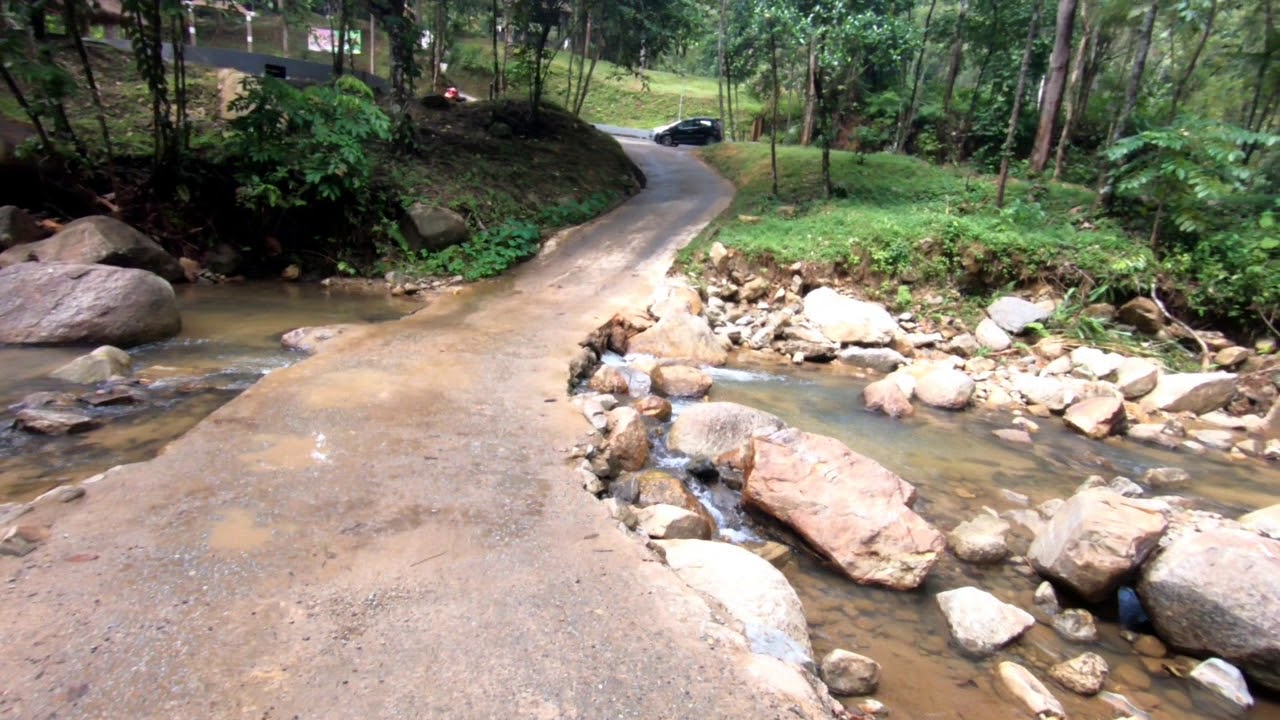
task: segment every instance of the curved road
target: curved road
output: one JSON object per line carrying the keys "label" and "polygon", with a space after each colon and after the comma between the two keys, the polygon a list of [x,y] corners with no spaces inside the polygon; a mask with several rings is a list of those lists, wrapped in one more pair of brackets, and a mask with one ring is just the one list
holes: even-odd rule
{"label": "curved road", "polygon": [[148,462],[112,470],[75,505],[38,509],[22,522],[53,522],[53,537],[25,559],[0,558],[0,718],[744,718],[793,716],[742,677],[743,653],[716,641],[706,607],[636,542],[615,531],[600,504],[576,486],[565,451],[589,429],[566,401],[566,368],[579,340],[617,311],[642,301],[667,268],[673,252],[727,205],[732,190],[692,157],[643,142],[626,145],[648,175],[649,189],[606,217],[567,234],[512,276],[444,297],[411,317],[339,339],[319,355],[263,379]]}

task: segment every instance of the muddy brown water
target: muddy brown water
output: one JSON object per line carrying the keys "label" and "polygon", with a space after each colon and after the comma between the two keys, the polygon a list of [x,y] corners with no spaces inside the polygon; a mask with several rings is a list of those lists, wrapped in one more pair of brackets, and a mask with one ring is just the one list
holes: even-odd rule
{"label": "muddy brown water", "polygon": [[[1011,562],[987,568],[961,563],[946,554],[921,590],[903,593],[857,586],[811,555],[800,551],[784,570],[806,607],[816,658],[839,646],[874,658],[884,667],[878,698],[890,708],[894,717],[922,720],[977,720],[1027,717],[1024,711],[999,696],[993,685],[994,668],[1002,659],[1023,663],[1043,678],[1073,718],[1113,718],[1119,715],[1100,699],[1080,698],[1048,681],[1045,668],[1088,650],[1105,656],[1112,670],[1105,690],[1123,695],[1154,720],[1216,717],[1197,691],[1132,652],[1114,620],[1114,608],[1090,607],[1099,617],[1099,641],[1083,647],[1059,639],[1033,604],[1032,594],[1040,578]],[[1188,495],[1197,499],[1197,506],[1232,517],[1277,501],[1280,472],[1275,466],[1169,452],[1119,440],[1089,441],[1064,430],[1058,418],[1039,420],[1033,447],[1004,445],[990,431],[1009,426],[1009,416],[946,413],[919,407],[915,417],[901,422],[863,410],[860,391],[867,381],[811,366],[716,371],[712,399],[741,403],[775,413],[793,426],[838,438],[854,450],[877,460],[918,487],[917,511],[944,531],[991,508],[1002,512],[1016,507],[1002,496],[1002,488],[1027,495],[1033,504],[1070,494],[1090,474],[1136,478],[1150,467],[1180,466],[1195,478]],[[974,662],[957,653],[934,598],[938,592],[973,584],[1034,613],[1040,622],[1017,643],[988,660]],[[1256,707],[1246,716],[1251,720],[1280,720],[1280,699],[1255,692]],[[748,517],[740,533],[770,535],[768,524]],[[1014,551],[1026,551],[1026,540],[1012,543]]]}
{"label": "muddy brown water", "polygon": [[0,436],[0,502],[25,500],[55,485],[85,478],[115,465],[147,459],[268,372],[293,364],[304,356],[280,348],[280,336],[288,330],[302,326],[385,321],[403,316],[422,305],[416,302],[374,293],[329,289],[317,285],[267,282],[205,286],[175,285],[183,321],[183,330],[176,338],[130,349],[135,376],[150,383],[142,406],[104,409],[104,425],[87,433],[54,438],[32,435],[6,427],[13,414],[4,409],[34,391],[91,392],[93,387],[74,385],[47,377],[50,372],[93,347],[25,347],[0,345]]}

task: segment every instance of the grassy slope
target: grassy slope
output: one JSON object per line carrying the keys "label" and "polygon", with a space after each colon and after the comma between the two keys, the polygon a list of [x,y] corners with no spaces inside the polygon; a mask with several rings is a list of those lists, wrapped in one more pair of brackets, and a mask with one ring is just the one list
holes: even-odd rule
{"label": "grassy slope", "polygon": [[[675,73],[651,70],[645,72],[643,79],[611,63],[602,61],[597,64],[583,109],[583,118],[591,122],[646,129],[671,122],[679,115],[682,90],[684,95],[684,117],[719,115],[719,106],[716,79],[690,76],[683,78]],[[475,39],[462,42],[458,54],[462,61],[449,71],[465,90],[482,96],[492,76],[492,49],[487,41]],[[555,103],[565,105],[569,54],[559,52],[553,62],[546,92],[547,99]],[[750,127],[751,119],[762,110],[761,102],[743,95],[741,108],[735,108],[734,115],[740,131]]]}
{"label": "grassy slope", "polygon": [[[848,194],[844,199],[821,199],[820,153],[814,148],[779,147],[779,199],[771,195],[768,147],[762,144],[726,144],[704,150],[706,159],[739,187],[739,192],[729,212],[681,254],[688,264],[716,240],[756,258],[768,257],[782,265],[804,260],[845,267],[868,295],[892,298],[901,282],[925,282],[936,286],[983,289],[1042,280],[1055,285],[1121,293],[1145,286],[1155,268],[1148,249],[1107,224],[1096,226],[1084,219],[1093,196],[1088,189],[1065,185],[1032,186],[1013,181],[1005,210],[994,209],[994,179],[937,167],[913,158],[886,154],[863,156],[840,152],[832,153],[832,180]],[[776,210],[780,205],[795,205],[794,218]]]}

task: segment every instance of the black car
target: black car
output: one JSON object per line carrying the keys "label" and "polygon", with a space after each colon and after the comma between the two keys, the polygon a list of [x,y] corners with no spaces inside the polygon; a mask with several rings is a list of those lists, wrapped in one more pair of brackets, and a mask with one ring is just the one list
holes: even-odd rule
{"label": "black car", "polygon": [[694,117],[655,128],[652,134],[652,138],[655,142],[667,146],[674,146],[684,144],[697,144],[702,145],[722,141],[722,132],[720,122],[717,118],[701,117]]}

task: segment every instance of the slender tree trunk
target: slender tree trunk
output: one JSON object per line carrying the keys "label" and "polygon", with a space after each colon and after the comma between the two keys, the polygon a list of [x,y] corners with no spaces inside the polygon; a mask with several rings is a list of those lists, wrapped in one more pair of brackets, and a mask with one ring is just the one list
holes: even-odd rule
{"label": "slender tree trunk", "polygon": [[1126,87],[1125,101],[1120,113],[1115,122],[1107,144],[1112,145],[1128,131],[1128,125],[1136,106],[1149,51],[1160,0],[1153,0],[1145,15],[1139,37],[1133,63]]}
{"label": "slender tree trunk", "polygon": [[341,77],[344,73],[346,64],[345,59],[347,40],[347,32],[350,16],[350,0],[341,0],[339,12],[339,23],[337,41],[333,49],[333,70],[335,77]]}
{"label": "slender tree trunk", "polygon": [[104,151],[106,156],[106,169],[113,193],[118,191],[114,160],[114,152],[101,95],[83,39],[83,34],[78,13],[80,0],[63,0],[63,9],[64,23],[75,45],[90,92],[103,142]]}
{"label": "slender tree trunk", "polygon": [[816,94],[815,89],[817,66],[817,39],[811,37],[808,48],[804,110],[800,138],[801,145],[808,146],[812,143],[814,133],[816,116]]}
{"label": "slender tree trunk", "polygon": [[1214,24],[1218,7],[1217,0],[1210,0],[1210,6],[1204,29],[1185,70],[1176,85],[1171,99],[1168,120],[1171,124],[1175,120],[1177,113],[1177,107],[1185,92],[1189,81],[1197,65],[1198,61],[1211,34]]}
{"label": "slender tree trunk", "polygon": [[1047,165],[1052,147],[1055,126],[1063,101],[1071,52],[1077,5],[1077,0],[1059,0],[1055,25],[1055,39],[1050,59],[1037,133],[1030,158],[1029,169],[1034,176],[1042,173]]}
{"label": "slender tree trunk", "polygon": [[1085,67],[1097,33],[1097,27],[1090,28],[1087,2],[1083,2],[1080,8],[1083,30],[1072,66],[1066,95],[1064,116],[1061,133],[1058,141],[1053,176],[1055,181],[1060,179],[1067,147],[1073,131],[1076,118],[1076,112],[1083,94],[1082,89]]}
{"label": "slender tree trunk", "polygon": [[1027,77],[1040,18],[1041,0],[1034,0],[1031,17],[1014,96],[1014,100],[1007,131],[1001,152],[1001,162],[997,185],[996,208],[1002,208],[1007,184],[1010,160],[1017,124],[1022,107],[1023,96],[1025,91]]}
{"label": "slender tree trunk", "polygon": [[955,32],[950,51],[950,60],[945,87],[943,101],[943,113],[944,117],[949,115],[956,82],[961,69],[963,57],[963,30],[968,8],[968,0],[961,0],[959,7]]}
{"label": "slender tree trunk", "polygon": [[772,192],[774,198],[778,198],[778,173],[776,148],[778,127],[778,100],[779,92],[778,65],[776,41],[776,33],[771,25],[769,32],[769,43],[771,76],[772,116],[772,125],[770,135],[770,149]]}
{"label": "slender tree trunk", "polygon": [[503,24],[504,46],[501,72],[499,76],[500,80],[499,94],[505,94],[508,88],[506,72],[514,52],[515,33],[512,27],[514,0],[503,0]]}
{"label": "slender tree trunk", "polygon": [[728,116],[728,136],[731,142],[736,140],[736,135],[734,118],[733,87],[731,69],[727,63],[724,67],[725,79],[725,95],[727,104]]}
{"label": "slender tree trunk", "polygon": [[1265,22],[1263,34],[1263,48],[1254,83],[1254,90],[1244,124],[1247,129],[1256,132],[1260,129],[1261,123],[1255,124],[1263,96],[1268,72],[1274,51],[1273,39],[1274,33],[1274,27],[1273,4],[1272,0],[1265,0],[1264,11]]}
{"label": "slender tree trunk", "polygon": [[489,97],[492,101],[498,94],[502,86],[501,77],[501,69],[500,60],[498,52],[498,31],[499,23],[498,0],[491,0],[492,20],[491,31],[492,29],[492,44],[493,78],[490,85],[490,90]]}
{"label": "slender tree trunk", "polygon": [[719,110],[719,117],[722,129],[729,127],[726,123],[725,108],[725,81],[727,70],[725,53],[727,0],[720,0],[717,40],[717,83]]}
{"label": "slender tree trunk", "polygon": [[924,22],[921,46],[916,60],[911,89],[906,107],[902,111],[894,144],[894,150],[900,152],[904,149],[916,114],[916,103],[927,50],[932,18],[936,8],[937,0],[930,0],[930,5]]}
{"label": "slender tree trunk", "polygon": [[51,156],[55,155],[56,151],[38,113],[31,106],[28,102],[25,95],[8,69],[8,64],[0,57],[0,73],[9,91],[19,104],[35,129],[46,155]]}

